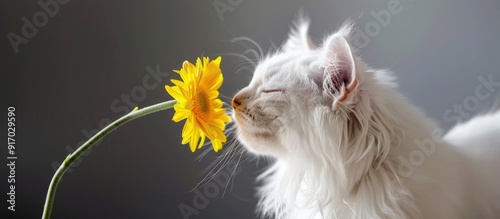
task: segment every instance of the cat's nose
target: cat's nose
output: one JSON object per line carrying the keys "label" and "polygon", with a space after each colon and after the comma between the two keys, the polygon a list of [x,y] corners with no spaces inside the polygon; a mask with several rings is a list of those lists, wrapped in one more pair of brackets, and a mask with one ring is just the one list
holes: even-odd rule
{"label": "cat's nose", "polygon": [[233,108],[237,108],[237,107],[241,106],[242,103],[239,97],[237,96],[235,96],[232,101],[232,104]]}
{"label": "cat's nose", "polygon": [[235,109],[239,107],[244,107],[245,103],[248,101],[250,93],[249,88],[245,88],[241,90],[233,97],[231,105]]}

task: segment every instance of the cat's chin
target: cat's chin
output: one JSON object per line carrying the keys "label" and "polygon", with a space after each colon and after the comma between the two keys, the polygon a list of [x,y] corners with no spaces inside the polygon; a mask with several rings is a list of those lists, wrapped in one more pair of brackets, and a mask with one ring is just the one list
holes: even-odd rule
{"label": "cat's chin", "polygon": [[284,148],[280,144],[277,137],[271,133],[252,133],[244,130],[240,128],[239,133],[239,140],[245,147],[250,152],[257,155],[263,155],[267,156],[269,155],[273,156],[278,157],[282,156],[285,152]]}

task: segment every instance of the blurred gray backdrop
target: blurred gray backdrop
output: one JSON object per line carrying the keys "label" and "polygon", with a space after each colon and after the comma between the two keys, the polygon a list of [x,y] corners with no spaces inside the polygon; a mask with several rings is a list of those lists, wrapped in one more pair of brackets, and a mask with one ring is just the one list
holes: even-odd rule
{"label": "blurred gray backdrop", "polygon": [[[243,67],[249,66],[238,54],[255,60],[253,51],[260,52],[254,41],[266,53],[283,42],[294,19],[301,9],[311,17],[310,35],[318,43],[348,18],[356,20],[357,54],[374,68],[389,68],[399,79],[401,92],[433,118],[446,130],[458,121],[484,111],[498,96],[499,85],[484,87],[485,79],[500,83],[500,0],[463,1],[457,0],[426,1],[396,0],[356,0],[348,1],[308,0],[226,0],[142,1],[94,0],[80,1],[62,0],[2,1],[1,26],[2,108],[3,116],[2,125],[6,131],[7,106],[16,106],[16,156],[16,212],[4,211],[8,218],[40,218],[47,188],[57,164],[93,132],[137,106],[142,107],[170,99],[163,87],[178,76],[171,70],[179,69],[183,60],[194,61],[197,56],[223,57],[222,68],[225,78],[221,91],[226,102],[250,81],[251,72]],[[170,110],[145,117],[127,124],[106,138],[65,175],[57,193],[52,218],[254,218],[256,177],[266,165],[266,161],[247,160],[239,165],[230,183],[224,177],[233,173],[230,168],[221,170],[218,180],[193,190],[206,174],[204,170],[222,154],[209,151],[201,161],[195,160],[204,150],[191,153],[187,146],[180,145],[182,125],[170,121],[174,111]],[[7,169],[6,165],[2,169],[4,199],[8,199]],[[7,164],[7,146],[1,149],[3,159]]]}

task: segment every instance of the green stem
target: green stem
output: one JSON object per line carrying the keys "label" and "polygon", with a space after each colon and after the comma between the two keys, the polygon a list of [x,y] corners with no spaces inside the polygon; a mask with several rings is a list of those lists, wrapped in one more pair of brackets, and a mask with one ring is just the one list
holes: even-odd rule
{"label": "green stem", "polygon": [[62,177],[66,171],[73,163],[77,160],[90,148],[97,142],[113,131],[120,126],[130,121],[152,113],[171,108],[177,103],[175,100],[168,101],[153,105],[139,110],[136,107],[133,111],[118,119],[103,129],[91,138],[77,149],[76,151],[69,155],[67,157],[58,169],[54,175],[49,186],[43,212],[42,219],[49,219],[50,217],[53,204],[57,187]]}

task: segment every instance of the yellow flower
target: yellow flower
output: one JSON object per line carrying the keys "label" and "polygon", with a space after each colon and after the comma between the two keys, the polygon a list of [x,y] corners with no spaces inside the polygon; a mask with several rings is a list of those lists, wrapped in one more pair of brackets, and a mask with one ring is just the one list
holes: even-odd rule
{"label": "yellow flower", "polygon": [[185,60],[182,67],[182,69],[173,71],[181,75],[182,81],[176,80],[171,80],[175,86],[165,86],[166,90],[178,103],[174,106],[175,112],[172,120],[176,122],[187,119],[182,132],[182,144],[188,144],[193,153],[197,148],[201,148],[205,141],[205,136],[211,140],[214,151],[222,150],[222,143],[227,141],[224,132],[225,126],[225,122],[230,122],[231,120],[222,106],[222,101],[218,98],[219,94],[218,90],[222,84],[223,78],[220,67],[221,57],[217,57],[216,59],[211,61],[208,57],[204,57],[203,62],[198,58],[195,65]]}

